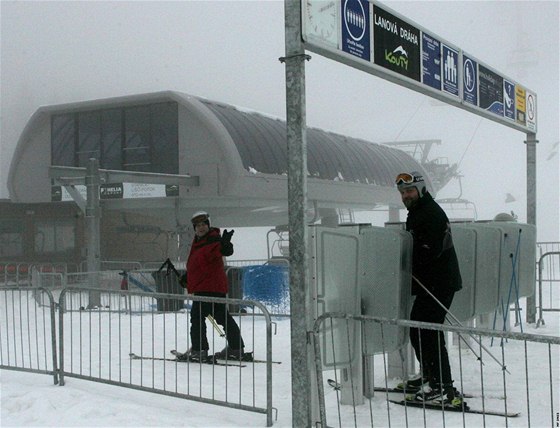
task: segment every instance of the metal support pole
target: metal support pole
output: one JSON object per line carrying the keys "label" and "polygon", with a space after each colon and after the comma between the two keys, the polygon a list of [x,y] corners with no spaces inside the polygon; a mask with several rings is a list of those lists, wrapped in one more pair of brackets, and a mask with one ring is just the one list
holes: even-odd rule
{"label": "metal support pole", "polygon": [[[536,145],[538,142],[534,133],[528,133],[526,143],[526,169],[527,191],[527,211],[526,215],[528,224],[537,225],[537,210],[536,205],[537,197],[536,156]],[[526,323],[536,323],[536,299],[533,295],[526,298],[526,304],[527,308],[526,313]],[[535,279],[535,290],[536,288],[536,277]]]}
{"label": "metal support pole", "polygon": [[310,426],[310,407],[309,403],[310,381],[308,363],[312,361],[308,352],[307,333],[308,312],[306,306],[308,283],[306,254],[307,238],[305,215],[307,204],[307,178],[305,100],[305,67],[304,62],[306,58],[301,35],[301,2],[297,0],[285,0],[285,57],[280,59],[286,65],[286,112],[288,159],[288,203],[289,221],[291,330],[292,426],[297,427]]}
{"label": "metal support pole", "polygon": [[[100,270],[100,222],[101,212],[99,195],[100,179],[98,159],[90,158],[87,165],[85,180],[87,196],[85,217],[87,230],[87,271],[90,272],[89,281],[89,286],[93,288],[99,288],[99,282],[98,273]],[[100,307],[100,292],[91,292],[89,299],[88,308]]]}

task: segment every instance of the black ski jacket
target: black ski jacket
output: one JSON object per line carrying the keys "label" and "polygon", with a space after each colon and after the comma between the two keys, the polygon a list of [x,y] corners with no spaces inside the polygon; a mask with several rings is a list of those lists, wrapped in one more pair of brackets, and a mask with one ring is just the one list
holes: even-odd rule
{"label": "black ski jacket", "polygon": [[[463,286],[457,257],[452,239],[449,221],[447,216],[443,210],[435,201],[428,191],[424,196],[419,199],[416,205],[409,209],[405,228],[413,235],[413,251],[412,274],[431,292],[436,295],[440,295],[460,290]],[[413,279],[412,284],[412,294],[426,294],[420,285]]]}

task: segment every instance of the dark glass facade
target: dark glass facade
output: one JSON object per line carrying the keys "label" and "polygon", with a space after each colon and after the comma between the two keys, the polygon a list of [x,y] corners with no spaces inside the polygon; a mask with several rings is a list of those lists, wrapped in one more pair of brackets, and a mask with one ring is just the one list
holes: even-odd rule
{"label": "dark glass facade", "polygon": [[23,255],[24,226],[24,223],[22,219],[12,218],[2,218],[0,225],[0,258],[17,257]]}
{"label": "dark glass facade", "polygon": [[159,103],[66,113],[53,115],[51,119],[51,143],[52,165],[85,167],[89,158],[97,158],[102,169],[178,174],[178,106],[176,102]]}
{"label": "dark glass facade", "polygon": [[59,253],[71,253],[75,247],[75,219],[68,218],[66,219],[46,219],[37,221],[35,225],[34,238],[34,242],[35,246],[34,250],[36,255]]}

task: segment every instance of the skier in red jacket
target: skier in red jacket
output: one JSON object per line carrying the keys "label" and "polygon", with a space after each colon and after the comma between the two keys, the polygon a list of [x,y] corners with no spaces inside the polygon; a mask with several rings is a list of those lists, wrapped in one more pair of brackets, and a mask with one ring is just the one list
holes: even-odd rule
{"label": "skier in red jacket", "polygon": [[[234,232],[225,230],[221,237],[219,228],[210,227],[210,218],[207,212],[199,211],[192,216],[191,221],[195,231],[195,235],[187,261],[187,287],[188,293],[197,296],[220,297],[225,298],[228,291],[228,283],[224,267],[223,256],[229,256],[233,254],[233,245],[230,240]],[[192,307],[190,320],[191,324],[190,333],[192,348],[183,355],[182,359],[201,361],[207,359],[209,346],[207,338],[205,319],[210,314],[224,329],[227,340],[227,346],[220,352],[213,355],[217,358],[242,359],[244,351],[244,344],[238,325],[228,311],[225,303],[195,301]]]}

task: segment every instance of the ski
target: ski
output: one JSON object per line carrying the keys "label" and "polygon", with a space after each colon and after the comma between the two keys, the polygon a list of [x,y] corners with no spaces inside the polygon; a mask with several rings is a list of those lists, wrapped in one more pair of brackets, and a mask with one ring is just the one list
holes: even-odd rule
{"label": "ski", "polygon": [[[215,360],[224,361],[238,361],[256,363],[267,363],[267,360],[254,359],[253,354],[253,352],[244,352],[244,353],[241,360],[238,360],[234,358],[230,358],[226,359],[216,357],[215,355],[209,356],[209,358],[214,358]],[[283,362],[279,361],[271,361],[272,364],[280,364]]]}
{"label": "ski", "polygon": [[[407,395],[411,393],[413,394],[417,391],[405,391],[399,388],[393,387],[387,387],[389,388],[381,387],[375,387],[372,389],[376,392],[392,393],[405,394]],[[341,390],[341,384],[336,382],[334,379],[328,379],[327,381],[328,385],[332,387],[336,390]],[[478,396],[469,393],[464,393],[461,395],[465,398],[474,398]],[[496,396],[494,397],[490,396],[486,396],[486,398],[495,398],[503,400],[505,398]]]}
{"label": "ski", "polygon": [[457,407],[446,404],[442,406],[441,403],[433,401],[425,402],[414,400],[388,400],[389,402],[401,405],[401,406],[423,408],[431,410],[439,410],[455,412],[460,412],[476,414],[480,414],[510,418],[519,416],[520,412],[506,412],[491,410],[473,409],[466,405],[463,407]]}
{"label": "ski", "polygon": [[[403,390],[399,388],[393,387],[395,388],[375,387],[374,386],[373,390],[379,392],[396,393],[405,394],[409,394],[411,393],[415,395],[416,391],[409,391]],[[473,395],[469,393],[462,393],[461,395],[465,398],[474,398],[474,395]]]}
{"label": "ski", "polygon": [[[223,360],[219,360],[213,357],[213,355],[208,355],[206,360],[201,362],[204,364],[224,366],[242,367],[246,367],[246,365],[241,363],[242,361],[230,359],[227,361]],[[178,358],[184,354],[176,350],[171,350],[170,353],[174,355]],[[188,361],[194,363],[198,363],[201,361],[192,359]],[[183,361],[178,361],[181,362]]]}
{"label": "ski", "polygon": [[332,387],[333,389],[337,391],[341,390],[342,386],[341,384],[337,382],[333,379],[328,379],[327,381],[328,385]]}
{"label": "ski", "polygon": [[201,363],[199,364],[222,366],[245,367],[247,365],[236,363],[229,363],[221,362],[210,359],[206,361],[180,361],[175,358],[154,357],[138,355],[134,353],[129,353],[129,357],[134,360],[142,360],[163,361],[167,361],[179,363],[189,362],[194,364]]}

